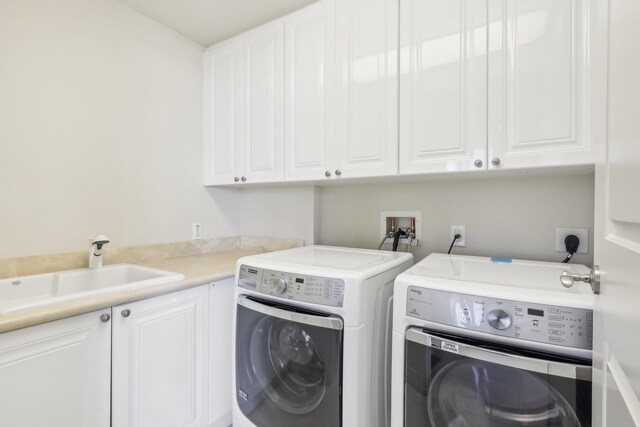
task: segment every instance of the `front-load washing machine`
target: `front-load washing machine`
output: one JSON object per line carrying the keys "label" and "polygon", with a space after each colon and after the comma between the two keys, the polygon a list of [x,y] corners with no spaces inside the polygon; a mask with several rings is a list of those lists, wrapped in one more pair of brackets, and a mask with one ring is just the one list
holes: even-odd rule
{"label": "front-load washing machine", "polygon": [[234,324],[235,334],[233,349],[233,427],[388,427],[390,416],[390,368],[391,310],[394,280],[398,274],[410,267],[413,261],[412,254],[323,246],[311,246],[241,258],[237,263]]}
{"label": "front-load washing machine", "polygon": [[392,427],[587,427],[591,425],[591,388],[592,332],[594,296],[588,284],[577,283],[571,288],[564,288],[559,279],[564,270],[574,274],[589,274],[589,268],[580,265],[436,254],[432,254],[398,277],[395,284],[394,309],[392,396]]}

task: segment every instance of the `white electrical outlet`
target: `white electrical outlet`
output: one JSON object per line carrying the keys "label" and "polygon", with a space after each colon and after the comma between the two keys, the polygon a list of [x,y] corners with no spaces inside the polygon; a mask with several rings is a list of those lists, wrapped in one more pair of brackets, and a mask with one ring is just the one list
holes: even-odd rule
{"label": "white electrical outlet", "polygon": [[566,252],[564,240],[567,236],[573,234],[579,238],[579,244],[578,248],[577,253],[587,254],[589,249],[589,233],[587,228],[556,228],[556,252]]}
{"label": "white electrical outlet", "polygon": [[454,247],[466,247],[466,233],[465,226],[463,225],[453,225],[455,226],[451,226],[450,241],[450,242],[453,241],[454,237],[456,234],[460,234],[461,237],[455,240]]}
{"label": "white electrical outlet", "polygon": [[192,226],[192,238],[193,240],[202,239],[202,227],[201,223],[193,223]]}

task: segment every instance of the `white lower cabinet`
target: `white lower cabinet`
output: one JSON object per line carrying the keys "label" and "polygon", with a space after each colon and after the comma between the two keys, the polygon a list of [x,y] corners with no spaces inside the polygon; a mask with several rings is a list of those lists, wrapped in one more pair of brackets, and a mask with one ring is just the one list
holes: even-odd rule
{"label": "white lower cabinet", "polygon": [[211,350],[210,354],[209,387],[210,392],[209,399],[209,422],[211,427],[228,427],[231,423],[232,398],[234,394],[232,390],[232,337],[233,331],[231,321],[235,307],[232,303],[234,292],[234,277],[214,282],[210,288],[210,333],[209,340]]}
{"label": "white lower cabinet", "polygon": [[208,425],[208,386],[207,382],[209,361],[209,285],[198,287],[149,299],[113,307],[112,366],[112,427],[192,427]]}
{"label": "white lower cabinet", "polygon": [[231,362],[233,277],[189,289],[39,325],[0,334],[0,426],[23,427],[42,426],[57,427],[227,427],[231,422]]}
{"label": "white lower cabinet", "polygon": [[0,335],[0,425],[15,427],[45,426],[50,427],[110,427],[110,388],[111,334],[110,309],[106,309],[5,333]]}

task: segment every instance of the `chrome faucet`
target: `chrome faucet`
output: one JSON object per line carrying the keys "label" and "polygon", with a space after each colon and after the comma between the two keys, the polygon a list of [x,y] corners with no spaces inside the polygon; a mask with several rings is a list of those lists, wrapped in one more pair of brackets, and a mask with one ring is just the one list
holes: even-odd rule
{"label": "chrome faucet", "polygon": [[109,238],[104,235],[98,235],[92,242],[90,247],[89,260],[89,268],[94,269],[102,267],[102,249],[104,245],[110,242]]}

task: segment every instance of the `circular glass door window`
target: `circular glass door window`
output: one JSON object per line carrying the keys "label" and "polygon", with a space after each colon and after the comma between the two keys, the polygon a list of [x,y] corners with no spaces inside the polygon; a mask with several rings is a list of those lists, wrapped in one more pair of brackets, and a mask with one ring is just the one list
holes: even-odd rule
{"label": "circular glass door window", "polygon": [[300,324],[290,321],[266,317],[261,320],[252,334],[250,346],[250,357],[255,376],[259,380],[266,395],[277,407],[289,413],[296,414],[305,414],[316,408],[322,400],[326,389],[324,360],[311,334]]}
{"label": "circular glass door window", "polygon": [[428,392],[428,407],[430,422],[437,427],[513,427],[517,426],[538,427],[579,427],[580,423],[573,409],[564,397],[552,386],[530,372],[485,362],[472,360],[459,360],[446,366],[435,375]]}

